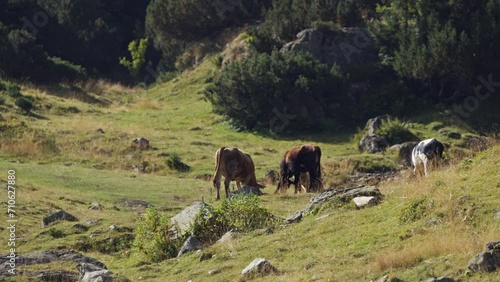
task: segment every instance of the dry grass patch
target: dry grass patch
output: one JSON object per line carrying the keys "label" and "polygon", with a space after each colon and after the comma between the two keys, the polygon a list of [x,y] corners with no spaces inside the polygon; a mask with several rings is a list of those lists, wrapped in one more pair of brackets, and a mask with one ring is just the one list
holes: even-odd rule
{"label": "dry grass patch", "polygon": [[439,234],[424,236],[421,241],[406,245],[402,249],[396,250],[389,250],[375,255],[374,260],[374,268],[378,271],[383,271],[401,268],[406,268],[411,267],[427,259],[447,255],[472,256],[477,250],[481,250],[484,246],[477,236],[466,235],[461,231],[457,230],[453,232],[447,232],[447,234]]}

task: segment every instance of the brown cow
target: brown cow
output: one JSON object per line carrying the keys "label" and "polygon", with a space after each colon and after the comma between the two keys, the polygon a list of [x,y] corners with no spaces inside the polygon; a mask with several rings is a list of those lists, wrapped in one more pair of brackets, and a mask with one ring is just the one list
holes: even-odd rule
{"label": "brown cow", "polygon": [[[280,178],[275,193],[277,193],[280,189],[284,190],[288,188],[289,185],[293,183],[295,187],[295,193],[297,193],[299,189],[299,182],[301,173],[309,173],[309,189],[313,188],[313,183],[318,183],[320,190],[322,186],[321,175],[321,167],[320,163],[321,155],[321,151],[318,146],[310,145],[302,145],[294,148],[286,152],[280,164]],[[293,182],[289,179],[294,175],[294,180]]]}
{"label": "brown cow", "polygon": [[225,186],[226,198],[229,197],[229,185],[231,181],[235,180],[239,191],[241,188],[240,182],[241,183],[258,188],[263,188],[266,186],[257,183],[255,173],[255,167],[250,155],[236,148],[228,148],[222,147],[215,153],[215,165],[216,163],[215,173],[213,179],[213,184],[217,192],[217,200],[220,200],[220,178],[222,175],[225,179],[224,184]]}

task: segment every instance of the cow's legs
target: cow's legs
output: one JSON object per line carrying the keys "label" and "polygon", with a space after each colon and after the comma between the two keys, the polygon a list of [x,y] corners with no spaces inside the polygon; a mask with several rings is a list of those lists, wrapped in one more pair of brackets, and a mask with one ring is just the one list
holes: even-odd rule
{"label": "cow's legs", "polygon": [[428,160],[426,157],[423,162],[424,170],[424,172],[425,176],[428,176]]}
{"label": "cow's legs", "polygon": [[293,183],[295,188],[295,192],[294,192],[295,194],[298,193],[299,188],[300,190],[299,184],[300,176],[300,172],[294,174],[294,181]]}
{"label": "cow's legs", "polygon": [[226,198],[229,198],[229,194],[230,190],[229,189],[231,178],[229,178],[229,177],[225,179],[224,183],[226,195]]}
{"label": "cow's legs", "polygon": [[221,186],[220,180],[220,176],[216,174],[215,173],[213,183],[216,189],[216,200],[220,200],[220,184]]}

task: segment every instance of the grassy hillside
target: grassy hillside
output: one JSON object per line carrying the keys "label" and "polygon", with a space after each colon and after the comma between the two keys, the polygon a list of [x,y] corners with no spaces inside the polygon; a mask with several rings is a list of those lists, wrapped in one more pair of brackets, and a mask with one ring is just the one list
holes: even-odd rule
{"label": "grassy hillside", "polygon": [[[410,119],[408,127],[420,138],[435,137],[448,144],[449,165],[427,178],[409,178],[406,171],[399,180],[382,184],[380,188],[385,197],[381,205],[358,211],[350,205],[326,207],[298,224],[275,230],[273,234],[257,231],[242,236],[225,245],[209,247],[206,251],[217,254],[212,260],[200,262],[198,253],[159,263],[149,263],[147,258],[125,246],[114,246],[109,239],[125,240],[144,210],[131,204],[140,200],[152,204],[165,214],[172,216],[194,201],[202,198],[214,204],[215,195],[209,177],[213,172],[213,155],[220,146],[235,146],[250,153],[256,165],[256,174],[260,179],[268,169],[277,170],[282,154],[292,146],[308,143],[318,144],[324,153],[322,161],[327,186],[341,183],[353,172],[396,168],[395,155],[389,152],[381,155],[359,154],[351,139],[357,130],[280,138],[253,133],[232,131],[222,117],[213,114],[202,93],[206,83],[217,70],[209,59],[199,67],[169,82],[148,90],[132,89],[97,82],[71,86],[61,85],[44,88],[25,85],[21,92],[35,97],[36,105],[33,116],[21,115],[9,97],[1,107],[3,120],[1,132],[0,157],[1,184],[6,183],[8,169],[16,169],[19,253],[57,248],[83,251],[82,244],[90,242],[94,246],[85,251],[90,256],[100,259],[114,272],[136,281],[181,281],[185,280],[222,281],[238,280],[240,271],[256,257],[265,257],[284,273],[279,276],[260,279],[264,281],[298,281],[311,280],[354,281],[375,279],[387,273],[407,281],[414,281],[436,276],[464,277],[467,261],[489,241],[499,239],[500,221],[492,219],[500,207],[498,198],[500,153],[498,145],[472,158],[472,150],[465,147],[464,141],[450,138],[444,130],[474,135],[470,130],[450,117],[445,110]],[[312,194],[273,195],[274,187],[267,185],[261,204],[277,215],[284,217],[305,206]],[[41,228],[41,218],[58,209],[62,209],[76,216],[82,224],[91,221],[89,229],[85,231],[73,229],[74,222],[60,222],[48,228]],[[154,149],[140,152],[130,149],[131,139],[141,136],[149,139]],[[178,172],[167,167],[167,161],[175,154],[192,169],[188,172]],[[399,218],[415,203],[421,203],[414,222],[401,222]],[[467,281],[493,281],[494,274],[473,274]],[[104,210],[87,210],[92,201],[104,206]],[[5,246],[8,230],[1,228],[0,243]],[[112,253],[102,253],[97,250],[113,247],[118,250]],[[125,228],[123,232],[111,231],[109,225]],[[146,172],[140,172],[140,166],[148,162]],[[215,269],[221,272],[209,276],[207,271]],[[60,267],[49,263],[46,269]],[[5,221],[7,216],[3,212],[0,218]]]}

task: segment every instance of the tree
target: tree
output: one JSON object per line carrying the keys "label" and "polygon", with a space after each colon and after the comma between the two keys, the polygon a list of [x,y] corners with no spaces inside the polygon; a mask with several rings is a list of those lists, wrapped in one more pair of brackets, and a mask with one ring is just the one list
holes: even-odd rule
{"label": "tree", "polygon": [[130,53],[132,59],[128,60],[125,56],[120,58],[120,64],[126,67],[134,78],[138,78],[140,71],[144,64],[146,60],[145,58],[146,52],[148,45],[148,38],[142,38],[144,39],[135,40],[129,43],[128,49]]}

